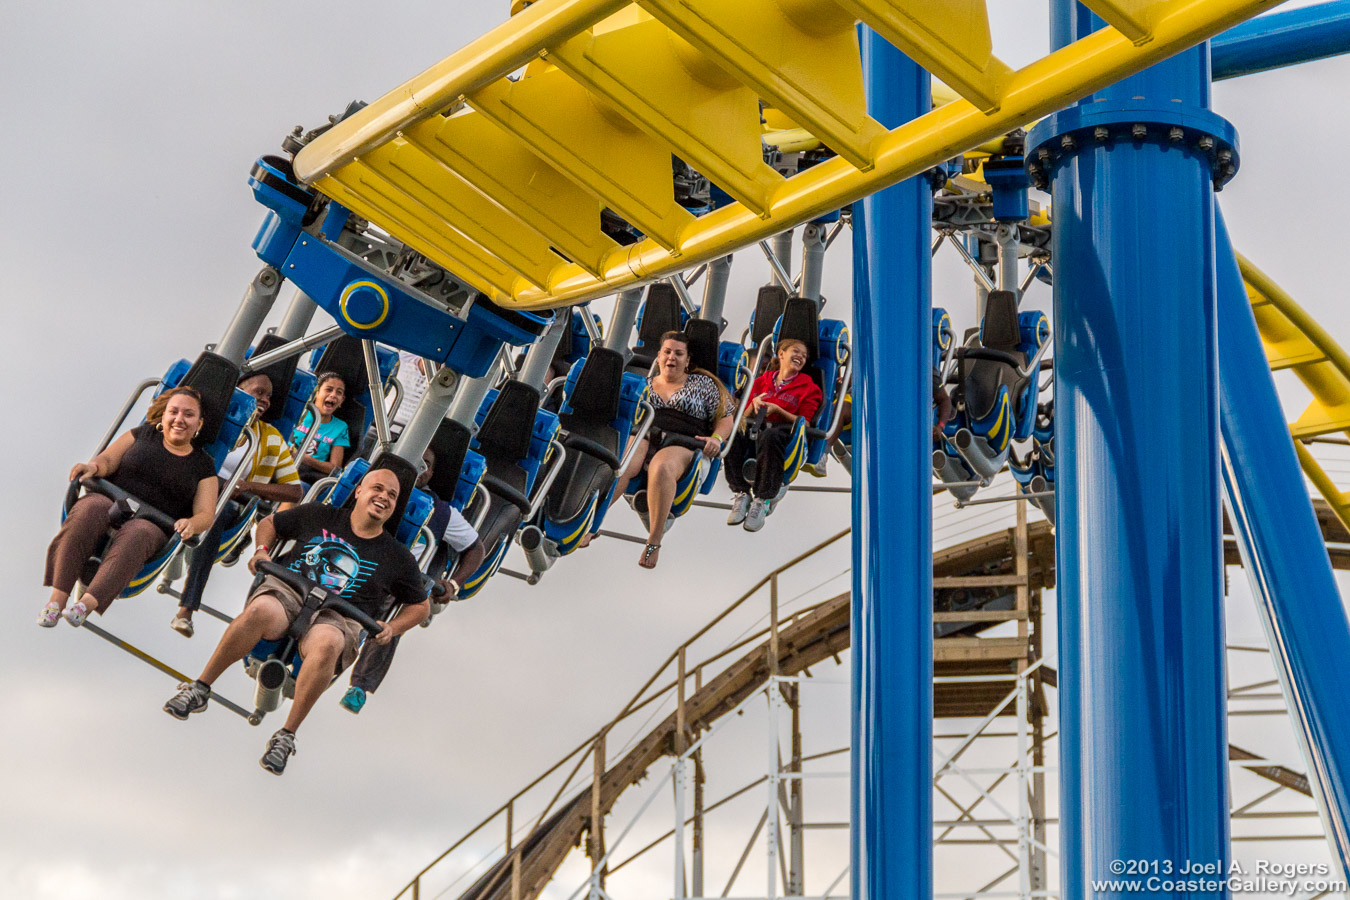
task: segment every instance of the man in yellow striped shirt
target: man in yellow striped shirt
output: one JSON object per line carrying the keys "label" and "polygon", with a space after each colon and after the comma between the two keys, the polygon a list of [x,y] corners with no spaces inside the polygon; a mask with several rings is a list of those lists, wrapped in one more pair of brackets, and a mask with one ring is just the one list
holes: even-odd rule
{"label": "man in yellow striped shirt", "polygon": [[[259,373],[245,375],[237,386],[254,397],[257,404],[257,413],[248,429],[253,437],[251,453],[243,441],[227,456],[218,473],[225,484],[239,466],[246,466],[231,499],[243,503],[251,496],[288,506],[301,500],[303,491],[294,458],[288,443],[276,428],[261,419],[270,406],[273,386],[269,376]],[[226,506],[194,552],[182,593],[181,604],[171,624],[171,628],[188,638],[194,634],[193,614],[200,606],[201,598],[227,524],[235,521],[241,510],[239,503],[232,502]]]}

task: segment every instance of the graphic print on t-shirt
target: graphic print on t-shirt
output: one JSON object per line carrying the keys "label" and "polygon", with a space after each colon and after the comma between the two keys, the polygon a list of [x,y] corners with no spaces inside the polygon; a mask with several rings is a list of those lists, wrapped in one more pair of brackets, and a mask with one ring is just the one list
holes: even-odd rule
{"label": "graphic print on t-shirt", "polygon": [[313,582],[344,597],[349,596],[361,586],[376,568],[376,563],[364,561],[351,545],[339,536],[326,530],[306,543],[299,556],[291,565],[292,569]]}

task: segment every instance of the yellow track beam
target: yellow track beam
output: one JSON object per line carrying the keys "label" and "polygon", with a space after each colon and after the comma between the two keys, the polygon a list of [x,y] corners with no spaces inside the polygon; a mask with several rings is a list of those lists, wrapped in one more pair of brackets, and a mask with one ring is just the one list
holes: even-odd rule
{"label": "yellow track beam", "polygon": [[499,205],[516,217],[520,224],[542,236],[584,270],[598,276],[607,257],[620,246],[600,230],[601,201],[543,160],[523,141],[497,127],[485,117],[468,111],[448,118],[436,116],[415,124],[403,132],[404,139],[475,187],[483,195],[480,202]]}
{"label": "yellow track beam", "polygon": [[1347,431],[1350,427],[1350,357],[1313,318],[1263,272],[1239,253],[1237,258],[1257,322],[1267,357],[1273,370],[1291,369],[1314,396],[1312,402],[1291,428],[1298,457],[1306,475],[1327,501],[1343,523],[1350,528],[1350,499],[1338,489],[1300,439]]}
{"label": "yellow track beam", "polygon": [[[597,27],[629,4],[596,0],[543,0],[313,141],[295,159],[298,176],[333,196],[345,182],[343,203],[457,274],[478,264],[439,244],[439,234],[456,228],[453,222],[432,223],[397,209],[384,210],[381,196],[362,197],[346,164],[421,121],[437,118],[462,97],[520,138],[531,133],[547,139],[534,152],[649,235],[635,245],[611,249],[599,265],[559,264],[541,288],[522,275],[507,287],[494,271],[492,299],[502,305],[534,309],[570,305],[669,275],[751,244],[880,190],[1040,117],[1274,6],[1279,0],[1094,0],[1093,6],[1124,22],[1122,10],[1149,27],[1143,38],[1107,27],[1016,71],[1000,75],[991,62],[983,85],[971,74],[961,89],[997,87],[997,105],[987,109],[962,98],[891,131],[871,131],[870,119],[860,118],[861,76],[851,14],[826,0],[640,0],[641,7],[841,155],[777,184],[768,195],[765,214],[737,202],[695,219],[669,208],[654,184],[655,155],[646,149],[633,158],[590,142],[557,116],[541,129],[513,109],[512,103],[542,122],[563,105],[639,148],[658,143],[622,109],[556,69],[533,67],[531,76],[513,84],[504,76],[593,29],[598,34],[643,28],[643,17],[630,15],[616,28]],[[928,33],[933,46],[964,33],[963,50],[945,55],[943,73],[980,67],[980,20],[969,18]],[[789,35],[797,48],[808,38],[837,42],[838,53],[826,59],[779,58],[762,36]],[[761,9],[769,17],[742,22],[748,32],[717,30],[743,8]],[[918,41],[931,14],[912,11],[907,40]],[[527,96],[526,83],[553,79],[559,93]],[[934,0],[890,0],[892,6],[925,11]],[[833,143],[824,126],[837,127],[852,149]],[[781,99],[789,93],[797,106],[816,105],[815,120]],[[840,105],[820,109],[822,100],[836,102],[832,90],[844,91]],[[960,9],[956,0],[942,0],[943,8]],[[822,74],[820,83],[803,81],[810,73]],[[593,150],[597,158],[575,158]]]}
{"label": "yellow track beam", "polygon": [[670,149],[645,133],[620,113],[596,102],[596,97],[560,70],[553,69],[516,82],[498,81],[467,96],[469,104],[499,127],[529,144],[534,151],[651,238],[665,252],[678,252],[681,232],[694,218],[674,200]]}
{"label": "yellow track beam", "polygon": [[871,147],[887,130],[867,115],[855,17],[829,2],[762,0],[639,0],[640,4],[698,50],[748,84],[765,103],[782,111],[855,167],[866,170],[873,165]]}
{"label": "yellow track beam", "polygon": [[758,99],[754,92],[721,69],[658,21],[648,20],[620,30],[579,35],[550,52],[548,59],[593,93],[604,98],[710,180],[758,214],[764,212],[773,190],[785,179],[763,161]]}
{"label": "yellow track beam", "polygon": [[839,4],[960,94],[981,110],[990,110],[998,105],[1012,69],[993,55],[987,9],[983,0],[929,0],[923,3],[899,2],[895,0],[834,0]]}

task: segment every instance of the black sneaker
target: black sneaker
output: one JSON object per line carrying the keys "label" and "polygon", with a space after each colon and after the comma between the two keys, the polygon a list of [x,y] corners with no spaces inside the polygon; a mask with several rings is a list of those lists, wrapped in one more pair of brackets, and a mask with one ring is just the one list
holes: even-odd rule
{"label": "black sneaker", "polygon": [[230,567],[236,564],[244,552],[252,544],[252,535],[246,534],[222,559],[220,564],[225,567]]}
{"label": "black sneaker", "polygon": [[264,769],[278,776],[283,774],[289,757],[296,753],[295,746],[295,735],[283,728],[279,730],[270,738],[265,752],[259,762]]}
{"label": "black sneaker", "polygon": [[207,707],[210,696],[210,688],[195,681],[182,687],[179,692],[164,705],[163,710],[179,720],[186,720],[190,714],[202,711]]}

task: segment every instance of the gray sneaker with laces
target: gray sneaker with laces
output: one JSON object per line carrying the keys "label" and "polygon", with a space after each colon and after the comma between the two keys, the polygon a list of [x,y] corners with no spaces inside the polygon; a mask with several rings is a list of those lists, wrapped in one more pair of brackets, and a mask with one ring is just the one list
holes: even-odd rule
{"label": "gray sneaker with laces", "polygon": [[295,735],[283,728],[274,733],[269,740],[266,751],[259,761],[261,767],[276,775],[283,775],[289,756],[295,754]]}
{"label": "gray sneaker with laces", "polygon": [[186,720],[190,714],[202,711],[206,708],[209,702],[210,692],[209,688],[194,681],[182,687],[176,695],[165,703],[163,710],[179,720]]}
{"label": "gray sneaker with laces", "polygon": [[757,532],[764,526],[768,511],[768,501],[755,497],[750,504],[742,526],[744,530],[751,532]]}
{"label": "gray sneaker with laces", "polygon": [[729,526],[741,524],[745,519],[750,506],[751,498],[748,493],[735,493],[731,500],[731,507],[727,522]]}

